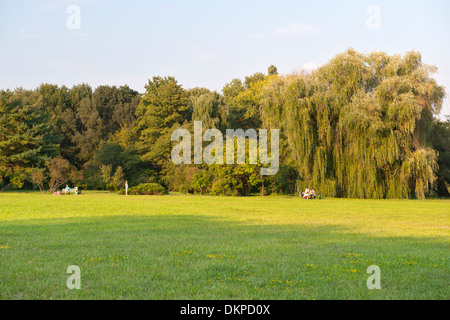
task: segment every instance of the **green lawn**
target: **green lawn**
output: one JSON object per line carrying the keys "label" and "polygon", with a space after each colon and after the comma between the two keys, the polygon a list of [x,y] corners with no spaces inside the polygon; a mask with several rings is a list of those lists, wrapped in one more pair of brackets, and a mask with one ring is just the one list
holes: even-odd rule
{"label": "green lawn", "polygon": [[[123,196],[105,193],[88,193],[77,196],[57,196],[35,193],[0,193],[0,299],[449,299],[449,240],[450,200],[347,200],[341,199],[307,200],[289,197],[225,197],[170,195],[166,196]],[[81,269],[81,290],[69,290],[66,286],[68,265],[78,265]],[[381,269],[381,290],[368,290],[366,268],[377,264]]]}

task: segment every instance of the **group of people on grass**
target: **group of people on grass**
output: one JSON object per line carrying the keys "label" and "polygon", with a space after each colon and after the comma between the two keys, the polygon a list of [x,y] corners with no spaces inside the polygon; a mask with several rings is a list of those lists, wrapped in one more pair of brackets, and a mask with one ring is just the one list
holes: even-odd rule
{"label": "group of people on grass", "polygon": [[300,196],[304,198],[305,199],[316,199],[316,193],[314,189],[306,187],[305,192],[300,192]]}
{"label": "group of people on grass", "polygon": [[[54,194],[55,195],[62,195],[62,191],[66,195],[71,193],[71,190],[69,186],[67,184],[66,187],[64,189],[55,191]],[[76,187],[73,189],[75,194],[78,194],[79,192],[78,187]]]}
{"label": "group of people on grass", "polygon": [[[71,193],[71,189],[67,184],[66,187],[64,189],[55,191],[54,194],[55,195],[62,195],[63,193],[66,195]],[[73,192],[78,195],[81,191],[77,188],[79,187],[74,187],[76,188],[72,189]],[[125,181],[125,185],[126,195],[128,195],[128,181]]]}
{"label": "group of people on grass", "polygon": [[[314,189],[306,187],[305,192],[300,192],[300,197],[302,197],[305,199],[316,199],[316,193]],[[63,190],[64,194],[70,194],[71,189],[70,188],[67,184],[66,186]],[[125,194],[128,195],[128,181],[125,181]],[[54,191],[54,195],[60,195],[63,193],[59,190],[55,192]],[[78,188],[75,188],[75,194],[78,194]]]}

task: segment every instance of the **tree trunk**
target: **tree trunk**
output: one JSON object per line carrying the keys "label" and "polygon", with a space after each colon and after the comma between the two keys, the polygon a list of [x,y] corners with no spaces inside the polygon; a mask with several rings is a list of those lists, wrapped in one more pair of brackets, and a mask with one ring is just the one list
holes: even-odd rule
{"label": "tree trunk", "polygon": [[4,188],[0,190],[0,192],[3,192],[7,187],[11,185],[11,183],[10,183],[8,184],[4,187]]}
{"label": "tree trunk", "polygon": [[261,174],[262,183],[261,194],[261,196],[264,196],[264,179]]}
{"label": "tree trunk", "polygon": [[449,193],[445,183],[442,179],[438,178],[436,181],[437,187],[437,192],[438,196],[443,197],[450,197],[450,193]]}

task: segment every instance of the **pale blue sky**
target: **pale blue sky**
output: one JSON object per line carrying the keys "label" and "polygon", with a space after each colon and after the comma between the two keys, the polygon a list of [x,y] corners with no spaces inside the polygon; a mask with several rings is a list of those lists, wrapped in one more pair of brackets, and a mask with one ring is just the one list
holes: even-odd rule
{"label": "pale blue sky", "polygon": [[[403,0],[335,1],[244,1],[180,1],[42,0],[0,0],[0,88],[34,88],[43,82],[71,86],[85,81],[95,87],[101,84],[118,85],[126,84],[143,93],[147,79],[155,75],[172,75],[186,88],[201,86],[220,91],[224,84],[236,77],[240,78],[258,71],[266,72],[269,65],[274,64],[280,73],[285,74],[301,68],[319,66],[350,47],[362,52],[379,51],[402,54],[413,49],[421,51],[424,62],[436,65],[440,70],[435,76],[439,84],[444,85],[450,95],[450,18],[450,0],[419,1]],[[80,30],[69,30],[65,24],[70,15],[66,11],[70,5],[78,5],[81,13]],[[380,29],[368,29],[367,21],[371,15],[367,10],[372,4],[380,8]],[[442,115],[450,113],[448,95]]]}

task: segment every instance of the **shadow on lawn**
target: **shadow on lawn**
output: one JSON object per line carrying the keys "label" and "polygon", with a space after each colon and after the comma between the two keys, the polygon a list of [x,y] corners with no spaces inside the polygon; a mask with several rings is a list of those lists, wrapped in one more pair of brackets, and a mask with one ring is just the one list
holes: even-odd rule
{"label": "shadow on lawn", "polygon": [[147,239],[164,244],[176,245],[182,248],[200,245],[206,248],[210,246],[222,246],[237,250],[246,248],[250,253],[258,249],[269,250],[280,247],[291,248],[311,248],[332,249],[338,246],[346,249],[345,251],[361,251],[365,248],[378,249],[380,253],[386,254],[385,246],[389,244],[389,250],[416,253],[426,248],[432,251],[448,248],[448,243],[443,237],[384,237],[352,232],[350,228],[339,225],[313,226],[305,225],[247,225],[239,222],[226,220],[218,216],[174,215],[142,216],[108,216],[102,217],[29,220],[25,223],[9,222],[1,222],[0,243],[11,241],[27,240],[40,242],[48,248],[52,246],[69,245],[98,244],[115,242],[119,245],[124,244],[132,245],[146,243]]}
{"label": "shadow on lawn", "polygon": [[302,256],[329,255],[352,253],[361,254],[368,253],[372,256],[431,256],[435,252],[444,253],[448,248],[448,243],[445,239],[437,237],[375,237],[360,233],[352,233],[350,229],[339,225],[315,226],[289,225],[246,225],[238,222],[225,220],[220,217],[187,215],[166,215],[162,216],[118,216],[40,220],[32,223],[21,224],[16,222],[3,222],[0,234],[0,243],[36,243],[47,250],[70,249],[77,251],[81,248],[88,250],[106,247],[114,247],[118,250],[146,250],[170,254],[182,250],[220,251],[222,249],[231,254],[238,254],[249,257],[262,254],[269,262],[272,257],[281,257],[301,252]]}
{"label": "shadow on lawn", "polygon": [[[112,272],[109,266],[97,259],[102,258],[108,263],[119,256],[117,264],[127,276],[129,285],[137,286],[147,277],[167,290],[175,284],[167,284],[168,279],[176,278],[192,290],[200,292],[198,296],[174,294],[166,297],[161,294],[149,298],[208,298],[208,290],[204,289],[205,283],[222,279],[244,279],[255,288],[267,287],[271,282],[289,279],[311,286],[334,277],[328,286],[347,287],[356,284],[365,290],[366,268],[373,264],[379,265],[385,275],[383,279],[392,279],[386,286],[397,290],[413,285],[419,288],[418,295],[426,293],[429,285],[441,293],[447,287],[442,279],[448,272],[445,258],[449,246],[445,239],[432,237],[373,237],[366,234],[354,233],[348,228],[336,225],[318,226],[288,225],[248,225],[211,216],[181,215],[161,215],[157,216],[117,216],[39,220],[23,223],[15,221],[1,223],[0,244],[8,244],[8,249],[0,249],[0,261],[15,261],[18,270],[25,265],[27,270],[38,270],[44,268],[43,259],[55,270],[73,264],[93,264],[107,274]],[[308,292],[324,299],[333,294],[324,289],[318,293],[312,289]],[[382,294],[389,299],[389,291],[384,290]],[[237,298],[231,293],[226,298]],[[202,283],[196,290],[196,283]],[[12,269],[10,275],[16,275]],[[424,284],[425,277],[428,284]]]}

